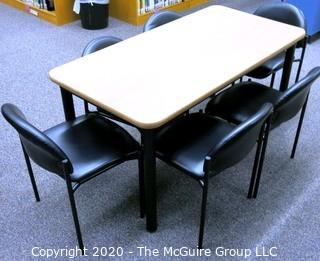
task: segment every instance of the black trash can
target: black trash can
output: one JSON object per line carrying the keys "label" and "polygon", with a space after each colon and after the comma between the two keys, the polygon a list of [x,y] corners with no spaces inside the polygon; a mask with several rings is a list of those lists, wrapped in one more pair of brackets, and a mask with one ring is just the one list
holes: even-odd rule
{"label": "black trash can", "polygon": [[80,16],[82,27],[89,30],[100,29],[104,28],[108,26],[109,6],[108,4],[85,3],[81,3],[80,6]]}
{"label": "black trash can", "polygon": [[54,5],[54,1],[52,0],[45,0],[48,12],[49,11],[54,11],[55,9]]}

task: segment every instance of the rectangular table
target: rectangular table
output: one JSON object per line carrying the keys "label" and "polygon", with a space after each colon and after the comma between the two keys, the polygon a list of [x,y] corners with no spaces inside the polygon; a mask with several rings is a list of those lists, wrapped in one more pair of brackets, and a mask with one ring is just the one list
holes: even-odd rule
{"label": "rectangular table", "polygon": [[157,129],[238,78],[266,61],[281,52],[287,50],[281,85],[282,90],[287,88],[296,43],[304,37],[305,33],[303,29],[284,24],[225,7],[216,5],[204,9],[142,34],[136,36],[92,54],[50,70],[50,79],[61,87],[62,97],[66,119],[71,119],[75,117],[72,96],[74,94],[126,121],[140,129],[144,158],[147,230],[154,232],[157,228],[156,185],[156,169],[154,149],[154,135]]}

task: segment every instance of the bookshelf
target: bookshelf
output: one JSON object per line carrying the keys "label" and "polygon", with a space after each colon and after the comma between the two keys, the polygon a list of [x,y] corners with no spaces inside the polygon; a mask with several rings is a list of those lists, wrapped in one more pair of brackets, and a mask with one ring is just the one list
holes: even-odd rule
{"label": "bookshelf", "polygon": [[34,6],[29,5],[24,2],[20,0],[0,0],[0,3],[4,3],[23,11],[47,21],[56,25],[62,25],[73,21],[79,19],[78,15],[77,15],[73,12],[73,8],[74,0],[54,0],[55,10],[53,11],[46,11],[48,10],[38,8]]}
{"label": "bookshelf", "polygon": [[[140,13],[140,0],[110,0],[109,7],[110,16],[114,17],[127,22],[135,25],[139,25],[144,24],[149,17],[155,12],[152,10],[143,14]],[[162,7],[161,10],[165,10],[180,11],[194,7],[208,2],[208,0],[181,0],[180,2],[176,3],[172,0],[169,6]]]}

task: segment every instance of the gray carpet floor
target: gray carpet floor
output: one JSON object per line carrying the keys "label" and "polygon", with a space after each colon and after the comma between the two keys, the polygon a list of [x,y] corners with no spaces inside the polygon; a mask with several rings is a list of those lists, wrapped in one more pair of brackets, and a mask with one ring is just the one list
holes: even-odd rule
{"label": "gray carpet floor", "polygon": [[[272,248],[277,255],[271,260],[319,260],[320,248],[319,204],[320,190],[319,138],[320,126],[319,112],[320,96],[320,80],[312,89],[295,160],[288,159],[297,123],[297,117],[271,133],[259,195],[255,201],[246,199],[254,151],[243,161],[210,181],[209,190],[207,221],[204,247],[212,250],[212,255],[207,259],[244,260],[244,257],[219,257],[221,249],[251,249],[252,255],[246,260],[266,260],[272,257],[258,257],[253,253],[257,247],[261,253],[263,248],[267,251]],[[163,260],[163,247],[179,247],[195,248],[197,240],[200,202],[200,188],[196,182],[161,162],[157,162],[158,188],[158,229],[156,233],[148,233],[145,229],[145,220],[139,218],[137,164],[134,160],[118,167],[84,185],[75,193],[84,241],[91,253],[82,260],[96,260],[104,257],[92,257],[94,247],[120,247],[124,248],[123,260],[150,259],[139,253],[139,246],[160,250],[160,256],[156,259]],[[48,79],[48,70],[79,57],[86,43],[95,37],[103,35],[113,35],[124,39],[140,33],[142,29],[111,18],[107,29],[92,31],[82,29],[79,21],[60,27],[55,26],[0,3],[0,104],[10,102],[18,105],[35,125],[41,129],[45,129],[64,120],[59,88]],[[40,203],[35,202],[17,135],[10,125],[0,116],[0,260],[36,260],[45,258],[32,256],[32,248],[54,249],[75,248],[76,238],[64,181],[58,177],[34,166],[41,199]],[[302,74],[320,64],[320,41],[316,40],[308,48]],[[239,1],[220,0],[212,2],[251,12],[266,1],[243,0]],[[78,113],[82,112],[82,103],[78,100],[76,104]],[[196,259],[183,257],[166,257],[166,259]],[[131,133],[138,139],[137,130],[129,129]],[[59,257],[55,260],[66,260],[66,257]]]}

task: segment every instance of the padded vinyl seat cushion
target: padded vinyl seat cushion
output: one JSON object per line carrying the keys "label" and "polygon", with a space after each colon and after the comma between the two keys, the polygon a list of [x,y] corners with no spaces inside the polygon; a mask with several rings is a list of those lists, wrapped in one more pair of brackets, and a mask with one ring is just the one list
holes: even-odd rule
{"label": "padded vinyl seat cushion", "polygon": [[177,120],[173,123],[163,128],[158,132],[156,140],[156,153],[158,157],[168,163],[173,164],[178,168],[184,170],[191,176],[197,179],[201,178],[205,175],[203,170],[205,157],[209,154],[211,148],[215,147],[221,140],[224,137],[234,129],[234,125],[230,124],[223,120],[207,115],[198,113],[188,115]]}
{"label": "padded vinyl seat cushion", "polygon": [[267,61],[259,67],[248,73],[247,76],[259,79],[263,79],[282,68],[284,63],[285,57],[285,53],[280,53],[280,54],[274,57]]}
{"label": "padded vinyl seat cushion", "polygon": [[261,108],[261,104],[267,103],[271,103],[274,105],[276,105],[281,96],[282,93],[269,87],[267,87],[261,84],[253,82],[243,82],[232,87],[222,92],[212,99],[206,106],[206,113],[223,118],[227,120],[236,124],[242,123],[255,113]]}
{"label": "padded vinyl seat cushion", "polygon": [[66,154],[70,160],[73,166],[73,172],[70,179],[74,182],[80,182],[87,179],[92,175],[98,173],[96,172],[112,166],[124,160],[124,157],[128,158],[134,155],[139,149],[139,143],[131,137],[124,129],[110,121],[94,113],[92,113],[76,118],[75,120],[62,123],[43,132],[54,141]]}

